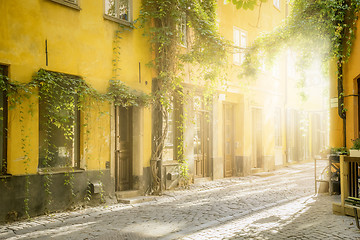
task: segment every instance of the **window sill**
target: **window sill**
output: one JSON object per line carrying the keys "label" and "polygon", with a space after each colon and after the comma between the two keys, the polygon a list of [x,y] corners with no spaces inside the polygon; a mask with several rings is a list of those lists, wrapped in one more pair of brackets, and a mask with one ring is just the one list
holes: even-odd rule
{"label": "window sill", "polygon": [[277,11],[281,12],[280,7],[278,7],[274,5],[273,6]]}
{"label": "window sill", "polygon": [[38,174],[40,175],[55,174],[72,173],[81,173],[85,171],[85,169],[77,168],[39,168],[38,170]]}
{"label": "window sill", "polygon": [[68,2],[61,0],[48,0],[50,1],[64,6],[72,8],[79,11],[82,9],[79,6],[79,5]]}
{"label": "window sill", "polygon": [[12,177],[12,175],[10,174],[3,174],[5,175],[0,175],[0,179],[4,179]]}
{"label": "window sill", "polygon": [[120,19],[104,14],[104,16],[103,14],[104,19],[115,22],[130,28],[133,28],[132,22]]}

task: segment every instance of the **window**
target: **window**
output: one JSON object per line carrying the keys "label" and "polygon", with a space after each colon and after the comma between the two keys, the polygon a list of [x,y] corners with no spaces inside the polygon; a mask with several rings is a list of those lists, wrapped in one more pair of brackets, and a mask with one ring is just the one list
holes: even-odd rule
{"label": "window", "polygon": [[[7,164],[6,159],[7,161],[7,109],[8,111],[7,104],[7,94],[5,90],[6,89],[0,89],[0,137],[1,141],[0,148],[0,175],[5,174],[6,174],[7,170]],[[7,83],[8,71],[8,66],[4,65],[0,65],[0,82],[1,80],[4,87]]]}
{"label": "window", "polygon": [[80,10],[79,3],[78,5],[78,0],[50,0],[50,1],[63,5]]}
{"label": "window", "polygon": [[180,31],[180,43],[181,45],[186,47],[187,45],[187,21],[186,14],[182,14],[180,21],[180,27],[179,25]]}
{"label": "window", "polygon": [[234,48],[233,63],[237,65],[239,65],[243,63],[245,59],[245,50],[247,46],[247,34],[246,32],[234,27],[233,31],[234,43]]}
{"label": "window", "polygon": [[39,168],[58,168],[79,167],[80,129],[80,113],[78,109],[78,103],[76,93],[69,94],[68,89],[72,89],[76,92],[76,88],[80,83],[75,79],[80,79],[74,76],[52,72],[46,72],[52,79],[56,79],[50,84],[50,83],[42,85],[44,90],[40,89],[39,94],[39,164]]}
{"label": "window", "polygon": [[[167,135],[164,142],[163,160],[173,160],[175,156],[174,155],[174,145],[175,139],[174,130],[175,130],[174,117],[175,117],[174,110],[172,102],[171,105],[169,108],[167,123],[167,131]],[[165,127],[166,125],[166,119],[163,118],[163,127]]]}
{"label": "window", "polygon": [[281,117],[281,108],[276,108],[275,111],[275,120],[274,118],[275,124],[275,146],[277,147],[282,146],[282,127],[281,122],[282,124]]}
{"label": "window", "polygon": [[111,20],[114,20],[122,22],[131,22],[132,20],[132,11],[131,13],[132,7],[132,1],[130,0],[105,0],[105,16],[110,17]]}
{"label": "window", "polygon": [[281,72],[280,65],[278,60],[277,58],[273,64],[271,71],[272,72],[272,76],[275,78],[280,78],[280,70]]}
{"label": "window", "polygon": [[273,0],[273,4],[276,8],[280,10],[280,0]]}
{"label": "window", "polygon": [[296,58],[297,57],[295,53],[289,49],[287,52],[287,57],[286,61],[287,73],[288,77],[293,78],[297,77],[296,76],[296,66],[295,62]]}

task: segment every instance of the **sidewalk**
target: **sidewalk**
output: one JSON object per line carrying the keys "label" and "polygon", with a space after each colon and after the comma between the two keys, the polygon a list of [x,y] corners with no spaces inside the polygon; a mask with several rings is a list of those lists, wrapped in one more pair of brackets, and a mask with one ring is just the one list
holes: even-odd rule
{"label": "sidewalk", "polygon": [[190,189],[165,192],[163,196],[154,197],[154,201],[130,205],[116,204],[108,207],[104,206],[34,218],[28,221],[22,221],[0,226],[0,239],[149,239],[360,239],[360,233],[354,224],[354,219],[350,217],[333,215],[331,205],[333,201],[339,201],[339,196],[330,196],[326,194],[314,195],[314,189],[313,162],[299,165],[294,165],[269,173],[263,173],[247,177],[223,179],[191,185]]}

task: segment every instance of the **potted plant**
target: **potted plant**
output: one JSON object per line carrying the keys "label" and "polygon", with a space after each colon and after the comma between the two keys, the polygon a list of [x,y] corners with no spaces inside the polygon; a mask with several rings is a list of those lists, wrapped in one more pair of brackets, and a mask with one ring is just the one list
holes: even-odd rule
{"label": "potted plant", "polygon": [[352,140],[353,144],[353,145],[350,149],[350,156],[353,157],[360,157],[360,138],[356,138],[358,139]]}
{"label": "potted plant", "polygon": [[347,148],[343,147],[334,147],[330,149],[330,157],[335,157],[335,155],[338,159],[340,155],[348,155],[348,151]]}
{"label": "potted plant", "polygon": [[321,150],[319,153],[321,158],[324,158],[322,159],[328,158],[328,157],[330,153],[330,149],[331,148],[327,147],[322,149]]}

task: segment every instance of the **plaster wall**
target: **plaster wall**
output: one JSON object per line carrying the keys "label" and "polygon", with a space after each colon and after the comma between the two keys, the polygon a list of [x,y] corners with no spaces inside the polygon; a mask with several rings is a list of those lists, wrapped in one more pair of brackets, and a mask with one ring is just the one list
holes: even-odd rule
{"label": "plaster wall", "polygon": [[[126,31],[117,23],[104,18],[104,1],[80,1],[80,11],[48,0],[30,0],[25,4],[19,0],[13,1],[1,1],[0,6],[1,19],[0,24],[0,64],[9,65],[9,76],[11,80],[25,83],[31,81],[33,75],[41,68],[52,71],[65,73],[82,77],[88,85],[103,93],[108,89],[110,79],[120,80],[133,89],[149,93],[151,88],[152,71],[144,66],[151,58],[150,50],[147,40],[142,34],[142,30],[134,29]],[[35,96],[24,102],[24,114],[23,133],[19,121],[21,117],[19,107],[9,111],[8,152],[8,174],[21,175],[27,173],[33,174],[37,172],[38,160],[39,125],[38,120],[38,100]],[[110,123],[111,104],[100,104],[99,109],[89,110],[87,117],[83,116],[81,122],[89,127],[81,129],[81,167],[91,170],[106,169],[106,162],[110,161],[111,128]],[[151,121],[143,121],[140,127],[145,130],[138,137],[136,141],[143,142],[143,151],[139,152],[143,166],[149,166],[151,151]],[[24,153],[21,149],[21,141],[24,137],[26,141],[25,150],[28,154],[30,159],[28,167],[24,162]],[[138,17],[141,1],[133,1],[133,8],[134,18]],[[143,109],[143,119],[151,119],[151,113],[149,109]],[[47,42],[48,64],[46,65],[45,41]],[[84,134],[86,130],[90,130],[88,134]],[[139,74],[139,64],[142,68]],[[29,114],[29,105],[32,110]]]}

